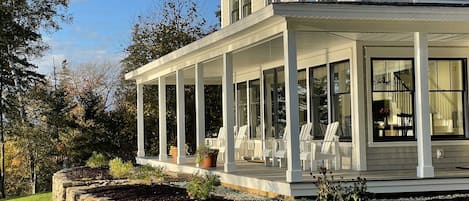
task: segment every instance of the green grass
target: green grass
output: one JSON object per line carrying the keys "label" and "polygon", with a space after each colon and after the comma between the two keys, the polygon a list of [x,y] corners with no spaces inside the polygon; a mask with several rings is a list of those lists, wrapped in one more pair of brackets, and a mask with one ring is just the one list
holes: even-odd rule
{"label": "green grass", "polygon": [[[5,201],[52,201],[52,193],[50,192],[48,193],[42,193],[34,195],[28,196],[19,197],[11,198],[6,199]],[[4,199],[0,200],[3,201],[3,200]]]}

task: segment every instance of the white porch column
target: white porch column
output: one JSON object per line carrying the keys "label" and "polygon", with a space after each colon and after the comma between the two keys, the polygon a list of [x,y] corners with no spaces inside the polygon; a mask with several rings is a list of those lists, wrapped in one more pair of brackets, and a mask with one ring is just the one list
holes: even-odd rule
{"label": "white porch column", "polygon": [[285,30],[283,33],[284,50],[285,80],[286,113],[287,131],[289,134],[287,138],[287,161],[286,182],[297,182],[302,180],[302,172],[300,166],[300,162],[299,158],[300,154],[299,147],[299,124],[298,91],[297,65],[296,36],[294,31]]}
{"label": "white porch column", "polygon": [[159,160],[162,161],[167,159],[167,133],[166,112],[166,82],[164,77],[160,77],[158,81],[158,96],[159,100],[158,104],[159,104],[158,108],[159,112]]}
{"label": "white porch column", "polygon": [[177,126],[177,150],[178,148],[177,164],[181,164],[185,162],[186,153],[185,152],[185,117],[184,84],[184,73],[182,69],[178,69],[176,72],[176,94]]}
{"label": "white porch column", "polygon": [[419,178],[434,177],[434,169],[432,165],[432,148],[430,132],[429,117],[430,112],[429,107],[428,75],[428,54],[427,33],[415,32],[414,37],[415,70],[415,118],[417,142],[418,160],[417,175]]}
{"label": "white porch column", "polygon": [[143,84],[137,84],[137,146],[138,148],[137,157],[143,157],[145,156],[144,143],[144,114],[143,95]]}
{"label": "white porch column", "polygon": [[233,101],[234,97],[233,90],[233,70],[232,53],[223,53],[223,70],[222,93],[223,120],[224,131],[226,135],[225,148],[225,153],[224,172],[231,172],[235,170],[234,151],[234,134],[233,130],[234,124],[234,120],[233,109],[234,105]]}
{"label": "white porch column", "polygon": [[195,83],[196,93],[195,91],[196,99],[196,146],[198,146],[202,144],[205,144],[205,109],[204,88],[204,75],[203,67],[201,63],[197,63],[195,66]]}

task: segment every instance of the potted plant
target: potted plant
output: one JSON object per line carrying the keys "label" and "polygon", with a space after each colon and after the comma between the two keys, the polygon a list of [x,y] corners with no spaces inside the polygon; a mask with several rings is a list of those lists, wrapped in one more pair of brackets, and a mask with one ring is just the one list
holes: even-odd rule
{"label": "potted plant", "polygon": [[220,151],[217,149],[212,149],[205,145],[199,145],[196,151],[196,162],[199,166],[199,167],[207,169],[208,168],[212,167],[216,167],[218,152]]}
{"label": "potted plant", "polygon": [[178,151],[177,146],[175,146],[171,145],[170,148],[170,150],[169,155],[172,156],[172,160],[175,164],[177,161]]}

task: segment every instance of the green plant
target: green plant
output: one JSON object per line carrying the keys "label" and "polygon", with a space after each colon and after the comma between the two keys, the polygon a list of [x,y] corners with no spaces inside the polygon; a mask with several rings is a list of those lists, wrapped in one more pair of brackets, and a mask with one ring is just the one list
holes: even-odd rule
{"label": "green plant", "polygon": [[186,187],[189,195],[192,199],[197,199],[204,200],[208,198],[209,198],[210,194],[214,189],[215,186],[219,186],[220,184],[219,176],[207,174],[203,175],[198,174],[200,173],[196,173],[192,175],[191,180],[187,185]]}
{"label": "green plant", "polygon": [[106,157],[102,154],[95,151],[94,150],[90,158],[87,160],[86,165],[86,166],[91,167],[93,168],[106,166],[108,162],[107,161]]}
{"label": "green plant", "polygon": [[317,201],[328,201],[332,200],[337,201],[365,201],[370,199],[373,197],[373,193],[367,192],[366,179],[358,176],[356,180],[352,180],[353,184],[352,186],[344,186],[342,182],[334,180],[334,177],[330,171],[328,176],[329,173],[325,167],[320,167],[319,174],[321,175],[317,176],[312,176],[317,180],[315,184],[317,188]]}
{"label": "green plant", "polygon": [[130,178],[144,181],[144,183],[148,184],[157,183],[161,183],[165,180],[164,179],[166,176],[163,171],[165,169],[162,167],[157,167],[155,168],[149,165],[145,165],[143,166],[137,167],[131,175]]}
{"label": "green plant", "polygon": [[110,173],[113,177],[114,178],[124,178],[129,176],[133,168],[132,162],[128,161],[124,163],[121,158],[117,157],[109,161],[109,169]]}
{"label": "green plant", "polygon": [[199,164],[202,162],[203,158],[209,155],[216,154],[218,154],[218,150],[209,148],[208,146],[204,145],[200,145],[197,147],[196,154],[196,163]]}

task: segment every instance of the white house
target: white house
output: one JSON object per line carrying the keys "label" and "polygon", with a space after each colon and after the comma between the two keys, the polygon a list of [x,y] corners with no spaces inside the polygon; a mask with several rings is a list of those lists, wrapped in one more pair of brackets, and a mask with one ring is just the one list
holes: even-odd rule
{"label": "white house", "polygon": [[[340,164],[336,173],[346,175],[361,175],[369,178],[369,190],[377,192],[400,192],[446,190],[469,190],[469,172],[455,168],[469,165],[469,136],[468,79],[467,60],[469,56],[469,0],[362,0],[313,1],[297,0],[221,0],[222,29],[197,41],[126,74],[126,79],[135,80],[137,85],[138,162],[165,166],[175,171],[192,172],[198,168],[184,154],[185,135],[184,85],[195,85],[197,97],[197,145],[205,142],[205,134],[204,105],[203,84],[220,84],[223,89],[223,127],[226,134],[222,168],[209,170],[221,175],[222,182],[228,185],[291,196],[311,195],[315,187],[300,164],[300,125],[311,123],[311,143],[320,146],[324,139],[324,126],[339,121],[339,136]],[[248,126],[247,155],[264,156],[270,139],[286,138],[286,168],[266,167],[262,164],[248,164],[235,156],[235,136],[233,127]],[[159,85],[159,115],[160,154],[157,158],[145,155],[143,126],[143,85]],[[167,161],[165,87],[170,84],[177,85],[177,136],[179,153],[176,164]]]}

